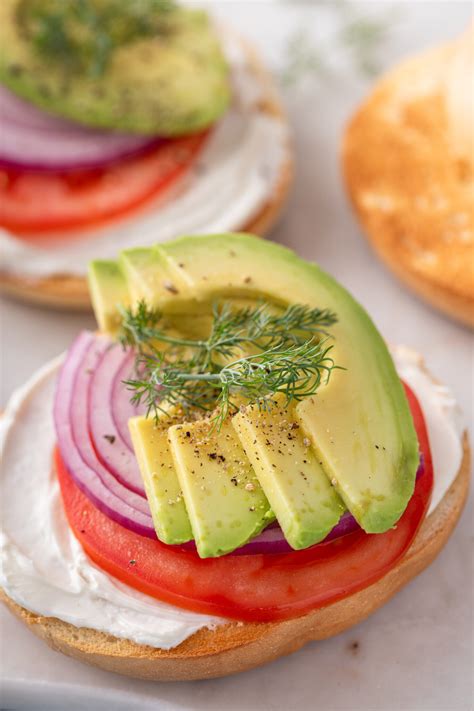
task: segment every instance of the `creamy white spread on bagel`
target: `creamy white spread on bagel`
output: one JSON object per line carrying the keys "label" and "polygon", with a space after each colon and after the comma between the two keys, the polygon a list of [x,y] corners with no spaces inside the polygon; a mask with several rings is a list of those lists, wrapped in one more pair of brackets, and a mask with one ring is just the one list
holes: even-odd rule
{"label": "creamy white spread on bagel", "polygon": [[288,126],[284,118],[267,110],[268,98],[272,91],[266,77],[259,76],[249,62],[249,56],[240,39],[226,29],[223,33],[225,52],[230,65],[233,89],[233,101],[231,107],[213,129],[208,143],[185,179],[173,187],[166,198],[160,197],[158,204],[107,227],[52,240],[28,242],[20,239],[0,228],[1,269],[6,272],[32,278],[59,275],[85,276],[88,262],[93,258],[98,259],[114,258],[118,250],[125,247],[142,246],[164,242],[180,234],[200,234],[238,231],[256,216],[273,197],[288,158],[289,142]]}
{"label": "creamy white spread on bagel", "polygon": [[[2,527],[0,534],[1,551],[0,585],[13,601],[38,614],[58,618],[78,627],[87,627],[142,644],[164,649],[173,648],[200,629],[226,623],[225,619],[191,612],[158,601],[126,586],[99,569],[88,559],[69,527],[62,506],[58,482],[51,467],[51,457],[56,438],[53,422],[53,400],[57,372],[61,362],[61,357],[43,367],[36,375],[12,396],[1,423],[3,468],[0,516]],[[409,349],[399,346],[391,350],[400,376],[412,389],[420,402],[428,429],[433,457],[435,483],[429,513],[433,512],[455,479],[463,457],[462,437],[463,429],[462,417],[455,400],[448,388],[434,381],[423,368],[421,356]]]}

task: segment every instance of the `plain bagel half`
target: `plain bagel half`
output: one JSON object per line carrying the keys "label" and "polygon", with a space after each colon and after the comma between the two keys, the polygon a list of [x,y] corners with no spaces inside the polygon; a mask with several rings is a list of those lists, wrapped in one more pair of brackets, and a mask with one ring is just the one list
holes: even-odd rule
{"label": "plain bagel half", "polygon": [[384,263],[409,287],[432,305],[465,324],[474,325],[474,92],[472,87],[474,64],[474,25],[465,35],[455,41],[404,61],[383,77],[352,118],[345,133],[342,150],[343,171],[348,192],[358,218],[373,247]]}

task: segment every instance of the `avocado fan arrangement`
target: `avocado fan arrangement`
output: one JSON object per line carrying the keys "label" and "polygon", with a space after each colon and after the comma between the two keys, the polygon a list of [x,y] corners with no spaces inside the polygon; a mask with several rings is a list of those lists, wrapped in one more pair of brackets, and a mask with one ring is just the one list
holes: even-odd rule
{"label": "avocado fan arrangement", "polygon": [[308,548],[360,529],[368,533],[383,533],[394,527],[412,497],[420,457],[417,437],[405,393],[383,340],[363,309],[330,276],[283,248],[244,234],[182,238],[161,247],[124,250],[117,261],[93,261],[89,273],[90,288],[100,333],[82,332],[71,347],[60,372],[54,413],[61,465],[97,508],[129,531],[204,558],[229,554],[282,553]]}

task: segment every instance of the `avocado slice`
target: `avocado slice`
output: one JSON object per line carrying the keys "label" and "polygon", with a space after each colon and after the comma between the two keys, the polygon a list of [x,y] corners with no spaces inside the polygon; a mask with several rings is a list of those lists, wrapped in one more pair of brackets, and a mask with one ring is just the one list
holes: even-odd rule
{"label": "avocado slice", "polygon": [[212,431],[212,424],[207,419],[171,426],[168,433],[171,450],[184,498],[198,552],[202,558],[220,556],[241,547],[273,520],[274,516],[253,469],[230,422],[225,422],[220,431]]}
{"label": "avocado slice", "polygon": [[190,281],[179,266],[168,260],[165,253],[158,247],[134,248],[121,251],[120,264],[127,282],[131,303],[134,304],[143,299],[151,307],[157,308],[161,311],[173,312],[173,303],[182,300],[189,292]]}
{"label": "avocado slice", "polygon": [[[207,237],[201,237],[195,242],[195,236],[184,237],[162,245],[158,248],[166,257],[169,264],[182,265],[182,269],[193,287],[195,299],[204,302],[226,296],[250,298],[261,298],[269,295],[275,301],[273,293],[278,290],[266,291],[271,282],[268,277],[271,261],[267,264],[261,264],[259,259],[254,265],[256,238],[245,235],[233,234],[229,241],[229,235],[215,235]],[[277,303],[287,303],[286,299],[279,293]],[[288,303],[294,300],[288,298]]]}
{"label": "avocado slice", "polygon": [[171,453],[167,435],[171,420],[166,418],[156,424],[153,418],[141,417],[134,417],[129,420],[129,428],[148,500],[157,536],[163,542],[169,544],[179,544],[191,540],[193,536],[182,493]]}
{"label": "avocado slice", "polygon": [[86,0],[80,4],[61,0],[3,0],[0,4],[0,26],[2,30],[0,61],[0,81],[17,94],[47,111],[86,125],[130,133],[166,136],[175,136],[201,131],[215,122],[228,107],[231,95],[228,68],[212,22],[204,11],[169,6],[165,13],[162,6],[173,3],[158,3],[154,0],[126,3],[121,0]]}
{"label": "avocado slice", "polygon": [[295,549],[305,548],[323,540],[337,523],[345,509],[343,502],[334,489],[311,448],[309,440],[305,437],[291,410],[274,405],[271,409],[260,409],[254,404],[243,408],[232,418],[232,423],[251,462],[288,543]]}
{"label": "avocado slice", "polygon": [[[154,305],[161,310],[190,315],[194,309],[208,309],[215,298],[259,298],[278,305],[298,303],[330,309],[338,315],[338,321],[331,329],[334,345],[331,355],[341,370],[334,370],[328,384],[320,388],[317,395],[306,399],[296,406],[295,415],[311,444],[324,471],[347,507],[364,530],[371,533],[382,532],[392,527],[403,512],[413,492],[419,457],[417,437],[404,391],[385,343],[368,315],[343,287],[316,265],[304,261],[288,249],[245,234],[218,235],[185,237],[156,248],[160,256],[157,269],[163,269],[156,278],[161,280],[171,274],[181,276],[184,287],[171,297],[164,289],[157,289]],[[140,280],[140,270],[136,269],[136,279]]]}
{"label": "avocado slice", "polygon": [[93,307],[100,330],[113,335],[117,332],[121,321],[118,306],[129,306],[129,291],[125,277],[118,263],[110,260],[96,260],[91,262],[88,267],[88,276],[89,290]]}

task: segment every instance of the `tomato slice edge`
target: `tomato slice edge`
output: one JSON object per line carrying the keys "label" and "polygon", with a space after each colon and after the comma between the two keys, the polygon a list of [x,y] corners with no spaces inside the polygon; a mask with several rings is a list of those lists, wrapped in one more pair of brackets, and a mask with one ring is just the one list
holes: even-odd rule
{"label": "tomato slice edge", "polygon": [[0,169],[0,226],[12,232],[18,238],[33,241],[46,235],[54,239],[56,232],[62,232],[55,239],[67,240],[80,238],[83,231],[106,225],[136,213],[166,193],[190,170],[204,147],[210,134],[210,130],[196,135],[167,140],[161,145],[139,156],[130,157],[102,169],[88,169],[63,173],[37,173],[26,170]]}

